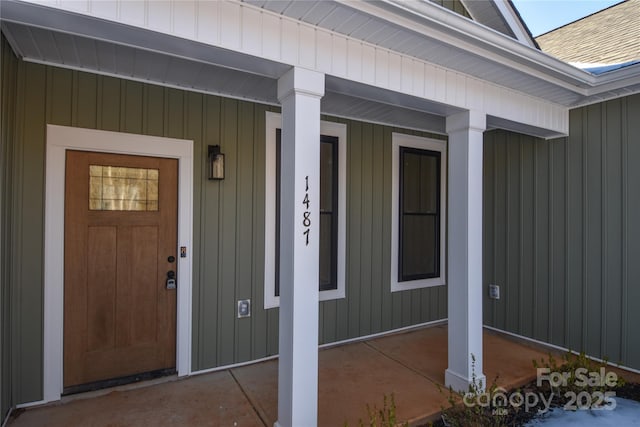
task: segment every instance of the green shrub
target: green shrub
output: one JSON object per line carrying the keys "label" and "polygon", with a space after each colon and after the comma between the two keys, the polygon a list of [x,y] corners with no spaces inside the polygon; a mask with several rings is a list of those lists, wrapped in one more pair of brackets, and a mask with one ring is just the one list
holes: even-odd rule
{"label": "green shrub", "polygon": [[[383,407],[379,409],[375,404],[372,409],[368,403],[366,407],[368,415],[368,421],[359,420],[359,427],[395,427],[397,426],[408,427],[408,422],[401,423],[397,420],[395,398],[394,394],[392,392],[389,399],[385,393]],[[344,426],[348,427],[348,423],[345,422]]]}

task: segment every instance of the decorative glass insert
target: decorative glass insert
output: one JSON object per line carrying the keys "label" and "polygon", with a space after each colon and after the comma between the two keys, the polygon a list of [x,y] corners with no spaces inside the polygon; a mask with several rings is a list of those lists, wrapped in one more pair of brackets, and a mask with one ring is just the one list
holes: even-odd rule
{"label": "decorative glass insert", "polygon": [[89,198],[89,210],[123,211],[158,211],[158,187],[159,173],[158,169],[150,169],[95,165],[90,165]]}

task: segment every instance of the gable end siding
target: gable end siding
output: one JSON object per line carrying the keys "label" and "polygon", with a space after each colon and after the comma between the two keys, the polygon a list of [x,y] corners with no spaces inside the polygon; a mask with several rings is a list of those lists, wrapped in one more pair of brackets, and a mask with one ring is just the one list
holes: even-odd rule
{"label": "gable end siding", "polygon": [[429,0],[434,3],[446,8],[447,9],[457,13],[467,18],[472,19],[465,7],[460,0]]}

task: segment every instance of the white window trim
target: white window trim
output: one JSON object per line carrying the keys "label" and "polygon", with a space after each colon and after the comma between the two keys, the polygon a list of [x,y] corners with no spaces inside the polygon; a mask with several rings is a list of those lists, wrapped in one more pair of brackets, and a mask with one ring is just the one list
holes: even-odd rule
{"label": "white window trim", "polygon": [[[264,305],[265,309],[279,307],[280,297],[275,295],[275,254],[276,230],[275,225],[276,213],[276,129],[282,127],[281,114],[266,111],[266,144],[265,169],[266,173],[265,182],[265,260]],[[319,291],[321,301],[345,298],[346,254],[346,200],[347,128],[345,124],[321,121],[321,134],[338,138],[338,200],[337,289],[323,291]]]}
{"label": "white window trim", "polygon": [[[391,292],[395,292],[414,289],[445,285],[446,281],[446,211],[447,201],[446,197],[447,157],[447,148],[446,141],[396,133],[392,133],[392,225],[391,248]],[[441,152],[441,204],[440,215],[441,219],[440,238],[440,276],[435,278],[423,279],[399,282],[398,278],[399,232],[399,186],[400,182],[399,169],[400,147],[406,147]]]}
{"label": "white window trim", "polygon": [[47,125],[46,158],[44,298],[44,326],[43,403],[59,400],[63,389],[64,266],[64,211],[66,150],[77,150],[173,158],[178,159],[178,247],[187,247],[187,257],[178,257],[178,277],[176,333],[176,368],[179,377],[191,374],[192,279],[193,193],[193,141],[52,125]]}

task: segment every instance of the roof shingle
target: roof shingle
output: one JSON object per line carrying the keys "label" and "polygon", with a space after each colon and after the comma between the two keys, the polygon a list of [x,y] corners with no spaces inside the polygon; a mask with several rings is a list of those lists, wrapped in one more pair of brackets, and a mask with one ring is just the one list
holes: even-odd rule
{"label": "roof shingle", "polygon": [[539,36],[536,39],[542,50],[566,62],[575,63],[583,63],[614,64],[632,61],[640,59],[640,0],[627,0],[596,13]]}

